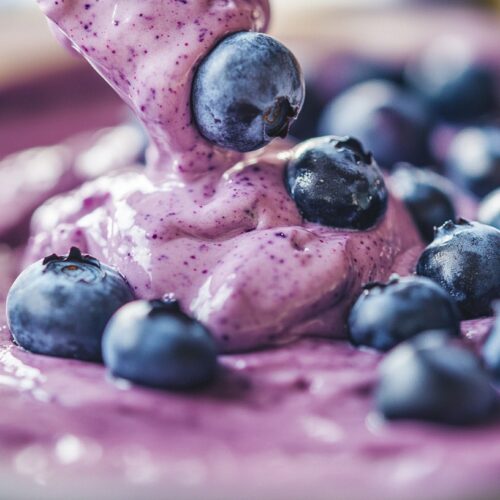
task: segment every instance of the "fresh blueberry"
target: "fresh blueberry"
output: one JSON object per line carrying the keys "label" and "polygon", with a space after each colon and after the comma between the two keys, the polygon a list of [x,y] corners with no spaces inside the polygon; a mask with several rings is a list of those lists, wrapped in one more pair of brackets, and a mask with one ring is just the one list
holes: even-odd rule
{"label": "fresh blueberry", "polygon": [[429,279],[414,276],[404,278],[394,277],[386,285],[376,283],[368,285],[351,310],[348,320],[349,334],[351,342],[357,346],[365,346],[382,351],[386,351],[398,344],[429,330],[445,330],[451,335],[458,336],[460,332],[460,316],[457,308],[453,300],[448,293]]}
{"label": "fresh blueberry", "polygon": [[287,166],[286,175],[287,187],[301,214],[308,221],[338,228],[365,230],[375,225],[386,212],[388,195],[382,174],[371,154],[364,151],[362,146],[357,140],[346,137],[342,138],[330,136],[310,140],[297,146]]}
{"label": "fresh blueberry", "polygon": [[308,83],[303,106],[301,111],[296,120],[291,127],[290,134],[295,138],[302,141],[312,138],[317,137],[318,133],[318,121],[324,106],[324,103],[318,94],[314,86]]}
{"label": "fresh blueberry", "polygon": [[500,188],[499,188],[489,194],[482,202],[479,208],[478,217],[480,222],[490,225],[496,228],[496,229],[500,229]]}
{"label": "fresh blueberry", "polygon": [[92,361],[101,361],[101,341],[104,329],[108,321],[117,309],[133,299],[133,292],[123,277],[115,270],[86,255],[82,255],[78,248],[72,248],[68,256],[62,257],[53,255],[35,263],[22,272],[12,286],[8,294],[6,307],[9,327],[14,339],[19,345],[32,352],[52,356]]}
{"label": "fresh blueberry", "polygon": [[379,79],[402,83],[402,72],[400,66],[391,64],[351,52],[334,52],[315,65],[313,70],[306,74],[306,86],[307,90],[302,110],[289,133],[295,138],[303,141],[319,136],[319,121],[324,108],[331,100],[347,89],[355,85],[370,80]]}
{"label": "fresh blueberry", "polygon": [[147,386],[177,390],[189,390],[205,385],[214,378],[217,368],[217,351],[213,338],[203,325],[188,316],[181,311],[177,302],[151,301],[135,301],[125,306],[116,313],[107,326],[103,339],[103,354],[106,365],[113,375]]}
{"label": "fresh blueberry", "polygon": [[432,279],[450,293],[457,303],[464,317],[470,319],[490,315],[492,302],[500,297],[500,231],[488,225],[461,220],[456,224],[449,221],[438,229],[434,241],[428,246],[419,259],[417,266],[417,274]]}
{"label": "fresh blueberry", "polygon": [[482,353],[485,364],[488,369],[494,376],[498,380],[500,380],[500,302],[495,303],[496,315],[496,320],[492,330],[485,343],[483,348]]}
{"label": "fresh blueberry", "polygon": [[299,64],[293,54],[279,42],[268,35],[252,32],[240,32],[231,35],[221,41],[201,63],[194,77],[192,103],[195,121],[202,135],[210,141],[222,147],[243,152],[247,152],[261,148],[277,137],[286,137],[291,124],[298,115],[303,103],[305,92],[303,76]]}
{"label": "fresh blueberry", "polygon": [[407,70],[407,78],[411,87],[418,92],[439,116],[445,120],[455,122],[470,122],[495,111],[498,107],[496,88],[497,84],[495,74],[488,65],[479,61],[475,61],[470,52],[470,48],[458,40],[447,38],[437,40],[417,58],[409,63]]}
{"label": "fresh blueberry", "polygon": [[412,340],[400,345],[385,358],[380,367],[380,378],[376,394],[376,407],[388,419],[396,420],[403,419],[421,420],[453,425],[468,425],[480,423],[492,417],[498,406],[498,397],[487,373],[481,366],[474,354],[451,340],[445,333],[433,331],[425,333]]}
{"label": "fresh blueberry", "polygon": [[368,150],[372,151],[378,163],[384,168],[391,169],[398,162],[407,162],[418,165],[430,163],[430,154],[429,137],[432,125],[430,116],[425,107],[418,98],[389,82],[377,80],[363,83],[355,86],[343,93],[331,102],[325,110],[321,118],[319,130],[323,134],[343,135],[356,137]]}
{"label": "fresh blueberry", "polygon": [[456,135],[450,146],[446,160],[446,167],[450,177],[461,186],[480,197],[484,196],[495,189],[500,188],[500,125],[466,128]]}
{"label": "fresh blueberry", "polygon": [[433,241],[435,228],[439,227],[447,221],[456,219],[454,206],[447,192],[444,179],[434,172],[414,167],[408,164],[398,164],[391,178],[392,192],[405,203],[424,241],[429,242]]}
{"label": "fresh blueberry", "polygon": [[[404,83],[404,67],[397,63],[389,62],[387,60],[377,59],[358,53],[350,51],[334,51],[324,58],[320,60],[318,64],[314,65],[315,71],[311,72],[309,79],[314,87],[326,103],[346,90],[358,84],[373,80],[380,80],[400,84]],[[309,93],[309,85],[307,88]]]}

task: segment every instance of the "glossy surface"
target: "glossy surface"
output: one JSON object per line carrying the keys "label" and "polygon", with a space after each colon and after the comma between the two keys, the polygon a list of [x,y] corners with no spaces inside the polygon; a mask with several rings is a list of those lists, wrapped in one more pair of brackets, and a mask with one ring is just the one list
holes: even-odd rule
{"label": "glossy surface", "polygon": [[416,276],[412,276],[404,278],[393,277],[387,284],[376,283],[368,285],[356,302],[350,312],[348,320],[349,332],[349,338],[354,345],[370,347],[382,351],[388,351],[398,344],[429,330],[444,330],[452,336],[458,336],[460,328],[460,315],[458,309],[451,296],[443,289],[431,280]]}
{"label": "glossy surface", "polygon": [[492,315],[492,302],[500,298],[500,231],[491,226],[459,219],[456,224],[450,221],[446,223],[437,230],[435,239],[425,250],[419,259],[416,269],[417,274],[430,278],[444,288],[454,298],[462,313],[463,318],[469,319]]}
{"label": "glossy surface", "polygon": [[181,311],[177,302],[157,301],[135,301],[121,308],[112,318],[106,327],[102,342],[104,363],[113,375],[142,385],[173,390],[189,390],[204,386],[213,381],[217,372],[217,350],[212,337],[205,327],[186,315]]}
{"label": "glossy surface", "polygon": [[353,138],[347,137],[328,136],[322,138],[312,139],[297,146],[293,152],[285,173],[287,188],[301,215],[308,221],[335,228],[358,230],[367,230],[374,227],[385,214],[388,201],[388,193],[382,173],[372,155],[364,150],[362,144]]}
{"label": "glossy surface", "polygon": [[240,156],[215,148],[202,138],[192,123],[190,96],[194,69],[215,43],[229,33],[246,30],[260,31],[266,29],[269,18],[269,6],[267,0],[237,0],[229,2],[192,2],[173,0],[149,0],[138,2],[115,0],[105,2],[93,0],[77,0],[62,2],[50,0],[37,0],[43,11],[72,41],[81,54],[88,60],[134,111],[149,131],[153,144],[149,161],[164,174],[167,170],[185,173],[207,172],[215,165],[227,168]]}
{"label": "glossy surface", "polygon": [[295,56],[279,41],[263,33],[241,32],[227,36],[209,53],[199,66],[193,79],[192,108],[196,125],[204,137],[211,142],[225,148],[243,152],[253,151],[263,147],[277,137],[286,138],[291,125],[298,115],[302,107],[305,91],[302,71]]}
{"label": "glossy surface", "polygon": [[17,344],[31,352],[52,356],[92,361],[100,361],[102,336],[107,323],[115,312],[122,306],[134,298],[133,292],[124,278],[115,270],[86,255],[82,255],[79,249],[73,247],[67,256],[52,255],[31,265],[20,274],[10,289],[7,298],[6,309],[9,328]]}

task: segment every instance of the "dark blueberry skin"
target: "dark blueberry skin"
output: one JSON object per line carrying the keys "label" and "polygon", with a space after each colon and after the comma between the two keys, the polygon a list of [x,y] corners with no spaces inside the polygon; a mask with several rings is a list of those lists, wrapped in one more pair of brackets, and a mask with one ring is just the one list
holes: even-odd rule
{"label": "dark blueberry skin", "polygon": [[342,92],[355,85],[369,80],[378,79],[401,83],[403,79],[402,71],[399,66],[390,65],[385,62],[366,57],[356,53],[346,52],[335,52],[315,65],[316,70],[306,74],[306,86],[307,90],[302,110],[289,132],[292,136],[302,141],[316,137],[320,134],[319,125],[321,114],[328,103]]}
{"label": "dark blueberry skin", "polygon": [[434,238],[435,229],[447,221],[456,219],[454,206],[445,188],[445,180],[434,172],[414,167],[408,164],[398,164],[390,179],[393,193],[404,202],[412,217],[419,231],[422,238],[425,242],[431,242]]}
{"label": "dark blueberry skin", "polygon": [[[404,68],[398,64],[390,63],[381,59],[376,59],[359,53],[348,51],[334,51],[315,66],[316,70],[310,76],[311,82],[326,103],[346,90],[358,84],[369,81],[376,80],[388,81],[393,83],[400,84],[404,83]],[[309,93],[309,84],[307,87]]]}
{"label": "dark blueberry skin", "polygon": [[482,354],[484,362],[489,371],[491,372],[497,381],[500,381],[500,302],[495,303],[496,315],[496,320],[492,330],[489,335],[483,347]]}
{"label": "dark blueberry skin", "polygon": [[278,41],[268,35],[252,32],[240,32],[231,35],[221,41],[201,63],[194,77],[192,96],[192,105],[195,121],[202,135],[208,140],[222,147],[242,152],[248,152],[261,148],[277,137],[286,137],[292,123],[298,115],[304,101],[305,87],[301,69],[298,62],[292,53]]}
{"label": "dark blueberry skin", "polygon": [[498,409],[498,396],[487,373],[481,366],[474,354],[458,344],[450,340],[449,336],[438,331],[423,333],[418,337],[399,346],[387,356],[381,364],[379,385],[376,391],[376,407],[385,418],[393,420],[420,420],[452,425],[469,425],[481,423],[491,418]]}
{"label": "dark blueberry skin", "polygon": [[115,311],[134,298],[131,288],[122,276],[115,270],[101,263],[97,259],[84,255],[74,247],[66,258],[54,255],[33,264],[23,271],[12,286],[8,294],[6,307],[9,327],[15,342],[30,352],[52,356],[90,361],[101,361],[101,341],[105,326]]}
{"label": "dark blueberry skin", "polygon": [[479,197],[485,196],[495,189],[500,188],[500,126],[473,127],[462,130],[454,139],[450,146],[446,160],[446,166],[449,176],[462,187]]}
{"label": "dark blueberry skin", "polygon": [[491,304],[494,300],[500,298],[500,231],[488,225],[461,220],[456,224],[450,221],[446,223],[437,230],[435,239],[426,249],[421,256],[417,265],[417,274],[431,279],[443,287],[456,301],[465,319],[472,319],[492,314]]}
{"label": "dark blueberry skin", "polygon": [[368,285],[351,310],[348,321],[350,341],[357,346],[365,346],[381,351],[387,351],[400,343],[416,336],[425,331],[432,330],[445,330],[452,336],[458,336],[460,332],[460,315],[454,302],[447,292],[429,279],[413,276],[404,278],[392,278],[387,285],[377,283]]}
{"label": "dark blueberry skin", "polygon": [[439,117],[447,121],[456,122],[471,122],[498,109],[498,102],[496,90],[497,84],[493,70],[483,63],[473,60],[467,53],[468,48],[450,44],[445,40],[438,40],[427,49],[415,60],[409,63],[407,70],[407,79],[410,86],[425,99]]}
{"label": "dark blueberry skin", "polygon": [[135,301],[125,306],[117,312],[107,326],[103,339],[103,353],[105,364],[113,375],[145,386],[175,390],[190,390],[206,385],[214,379],[217,371],[217,350],[213,339],[205,327],[182,312],[177,302],[150,301]]}
{"label": "dark blueberry skin", "polygon": [[496,228],[496,229],[500,229],[500,187],[487,196],[482,202],[479,208],[478,217],[480,222],[490,225]]}
{"label": "dark blueberry skin", "polygon": [[319,118],[325,105],[313,85],[308,83],[304,103],[301,111],[296,120],[291,127],[290,134],[295,138],[301,141],[307,140],[318,136],[318,126]]}
{"label": "dark blueberry skin", "polygon": [[370,153],[366,153],[360,143],[355,139],[329,136],[310,140],[301,144],[295,149],[286,169],[286,185],[302,216],[308,221],[332,227],[360,230],[365,230],[374,226],[384,216],[387,206],[388,194],[382,174]]}
{"label": "dark blueberry skin", "polygon": [[429,142],[432,120],[424,104],[416,97],[390,82],[376,80],[357,85],[346,91],[331,102],[325,110],[321,118],[319,130],[323,135],[355,136],[374,156],[381,167],[391,169],[397,162],[407,162],[419,165],[431,163]]}

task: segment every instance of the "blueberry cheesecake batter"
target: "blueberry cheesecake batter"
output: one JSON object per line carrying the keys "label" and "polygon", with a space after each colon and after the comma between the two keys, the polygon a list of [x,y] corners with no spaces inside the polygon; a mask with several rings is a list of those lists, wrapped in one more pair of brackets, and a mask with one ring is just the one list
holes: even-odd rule
{"label": "blueberry cheesecake batter", "polygon": [[300,111],[305,93],[300,66],[290,50],[263,33],[270,22],[267,0],[201,1],[37,0],[61,37],[86,58],[134,111],[151,137],[145,168],[135,165],[100,176],[46,202],[32,215],[30,240],[22,258],[24,270],[9,290],[0,344],[0,389],[5,411],[0,412],[1,460],[20,478],[52,487],[86,474],[104,484],[121,484],[129,496],[137,486],[153,495],[243,497],[363,498],[369,490],[374,498],[476,498],[499,492],[500,432],[497,390],[479,359],[486,351],[490,366],[499,358],[491,303],[499,296],[500,232],[492,227],[462,220],[444,223],[428,248],[434,228],[457,214],[470,216],[430,174],[404,166],[406,190],[397,191],[396,173],[388,180],[371,153],[355,138],[328,136],[293,145],[283,139]]}

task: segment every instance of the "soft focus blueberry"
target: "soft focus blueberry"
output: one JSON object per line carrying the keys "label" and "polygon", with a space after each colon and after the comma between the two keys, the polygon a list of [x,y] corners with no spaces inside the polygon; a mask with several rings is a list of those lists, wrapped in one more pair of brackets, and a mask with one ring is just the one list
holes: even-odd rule
{"label": "soft focus blueberry", "polygon": [[414,167],[408,164],[398,164],[391,178],[392,192],[405,203],[424,241],[429,242],[433,240],[435,228],[439,227],[447,221],[456,219],[454,206],[446,190],[444,179],[434,172]]}
{"label": "soft focus blueberry", "polygon": [[378,59],[351,51],[331,49],[334,50],[313,66],[309,79],[324,102],[328,102],[341,93],[357,84],[373,80],[380,80],[400,84],[404,83],[404,68],[398,63],[379,58]]}
{"label": "soft focus blueberry", "polygon": [[463,347],[451,341],[449,337],[441,332],[428,332],[395,348],[381,363],[379,384],[376,393],[376,407],[388,419],[404,419],[421,420],[454,425],[468,425],[482,422],[493,416],[498,406],[498,396],[488,376],[474,355]]}
{"label": "soft focus blueberry", "polygon": [[203,325],[183,313],[176,302],[150,301],[134,301],[118,311],[108,324],[103,339],[103,356],[106,365],[113,375],[147,386],[177,390],[189,390],[205,385],[214,378],[217,368],[217,353],[215,344],[210,334]]}
{"label": "soft focus blueberry", "polygon": [[494,375],[496,379],[500,381],[500,302],[495,303],[496,315],[496,320],[492,330],[489,335],[484,345],[482,353],[485,364],[489,371]]}
{"label": "soft focus blueberry", "polygon": [[500,229],[500,187],[487,196],[482,202],[479,208],[478,216],[479,222],[490,225],[496,228],[496,229]]}
{"label": "soft focus blueberry", "polygon": [[500,126],[471,127],[463,130],[455,137],[450,146],[446,160],[446,166],[449,176],[461,186],[480,197],[484,196],[500,186]]}
{"label": "soft focus blueberry", "polygon": [[306,77],[306,86],[307,90],[303,107],[301,112],[290,130],[290,134],[301,141],[317,137],[319,133],[319,125],[321,114],[328,103],[342,92],[355,85],[370,80],[377,79],[403,83],[403,73],[400,65],[395,65],[386,61],[375,59],[355,52],[335,51],[310,67]]}
{"label": "soft focus blueberry", "polygon": [[196,73],[193,84],[192,101],[194,117],[200,131],[205,138],[221,147],[246,152],[261,148],[277,137],[285,137],[293,121],[298,115],[302,106],[305,92],[303,76],[299,65],[293,54],[279,42],[268,35],[252,32],[240,32],[229,36],[219,43],[201,63]]}
{"label": "soft focus blueberry", "polygon": [[362,146],[357,140],[346,137],[342,138],[329,136],[310,140],[299,145],[295,150],[286,170],[286,183],[289,191],[303,217],[309,221],[333,227],[363,230],[374,226],[386,212],[388,194],[382,174],[371,154],[364,151]]}
{"label": "soft focus blueberry", "polygon": [[296,120],[291,127],[290,134],[295,138],[302,141],[312,138],[317,137],[318,133],[318,126],[319,118],[324,107],[324,103],[321,99],[313,85],[307,83],[307,91],[302,109]]}
{"label": "soft focus blueberry", "polygon": [[116,271],[93,258],[82,254],[78,249],[72,248],[68,256],[62,257],[54,255],[33,264],[21,273],[9,291],[6,304],[9,327],[14,339],[19,345],[32,352],[52,356],[94,361],[101,361],[101,340],[105,326],[116,310],[134,298],[132,291],[125,279]]}
{"label": "soft focus blueberry", "polygon": [[492,302],[500,297],[500,231],[488,225],[461,220],[456,224],[449,221],[437,230],[435,239],[426,249],[421,256],[417,265],[417,274],[430,278],[447,290],[457,303],[463,315],[467,319],[490,315]]}
{"label": "soft focus blueberry", "polygon": [[460,335],[460,316],[457,308],[453,300],[448,293],[429,279],[414,276],[403,278],[392,278],[387,285],[377,283],[368,285],[351,310],[348,321],[350,341],[357,346],[366,346],[382,351],[386,351],[398,344],[428,330],[445,330],[451,335]]}
{"label": "soft focus blueberry", "polygon": [[407,162],[419,165],[430,163],[430,154],[429,137],[432,125],[430,116],[425,106],[418,98],[389,82],[376,80],[357,85],[346,91],[331,102],[325,110],[320,121],[319,133],[355,137],[369,150],[373,153],[376,160],[382,167],[390,169],[398,162]]}
{"label": "soft focus blueberry", "polygon": [[494,72],[487,64],[475,60],[469,47],[461,40],[454,38],[441,38],[435,42],[417,58],[408,64],[407,75],[410,86],[418,92],[441,118],[454,122],[469,122],[477,119],[486,114],[494,113],[498,107],[498,103],[496,90],[497,84]]}

